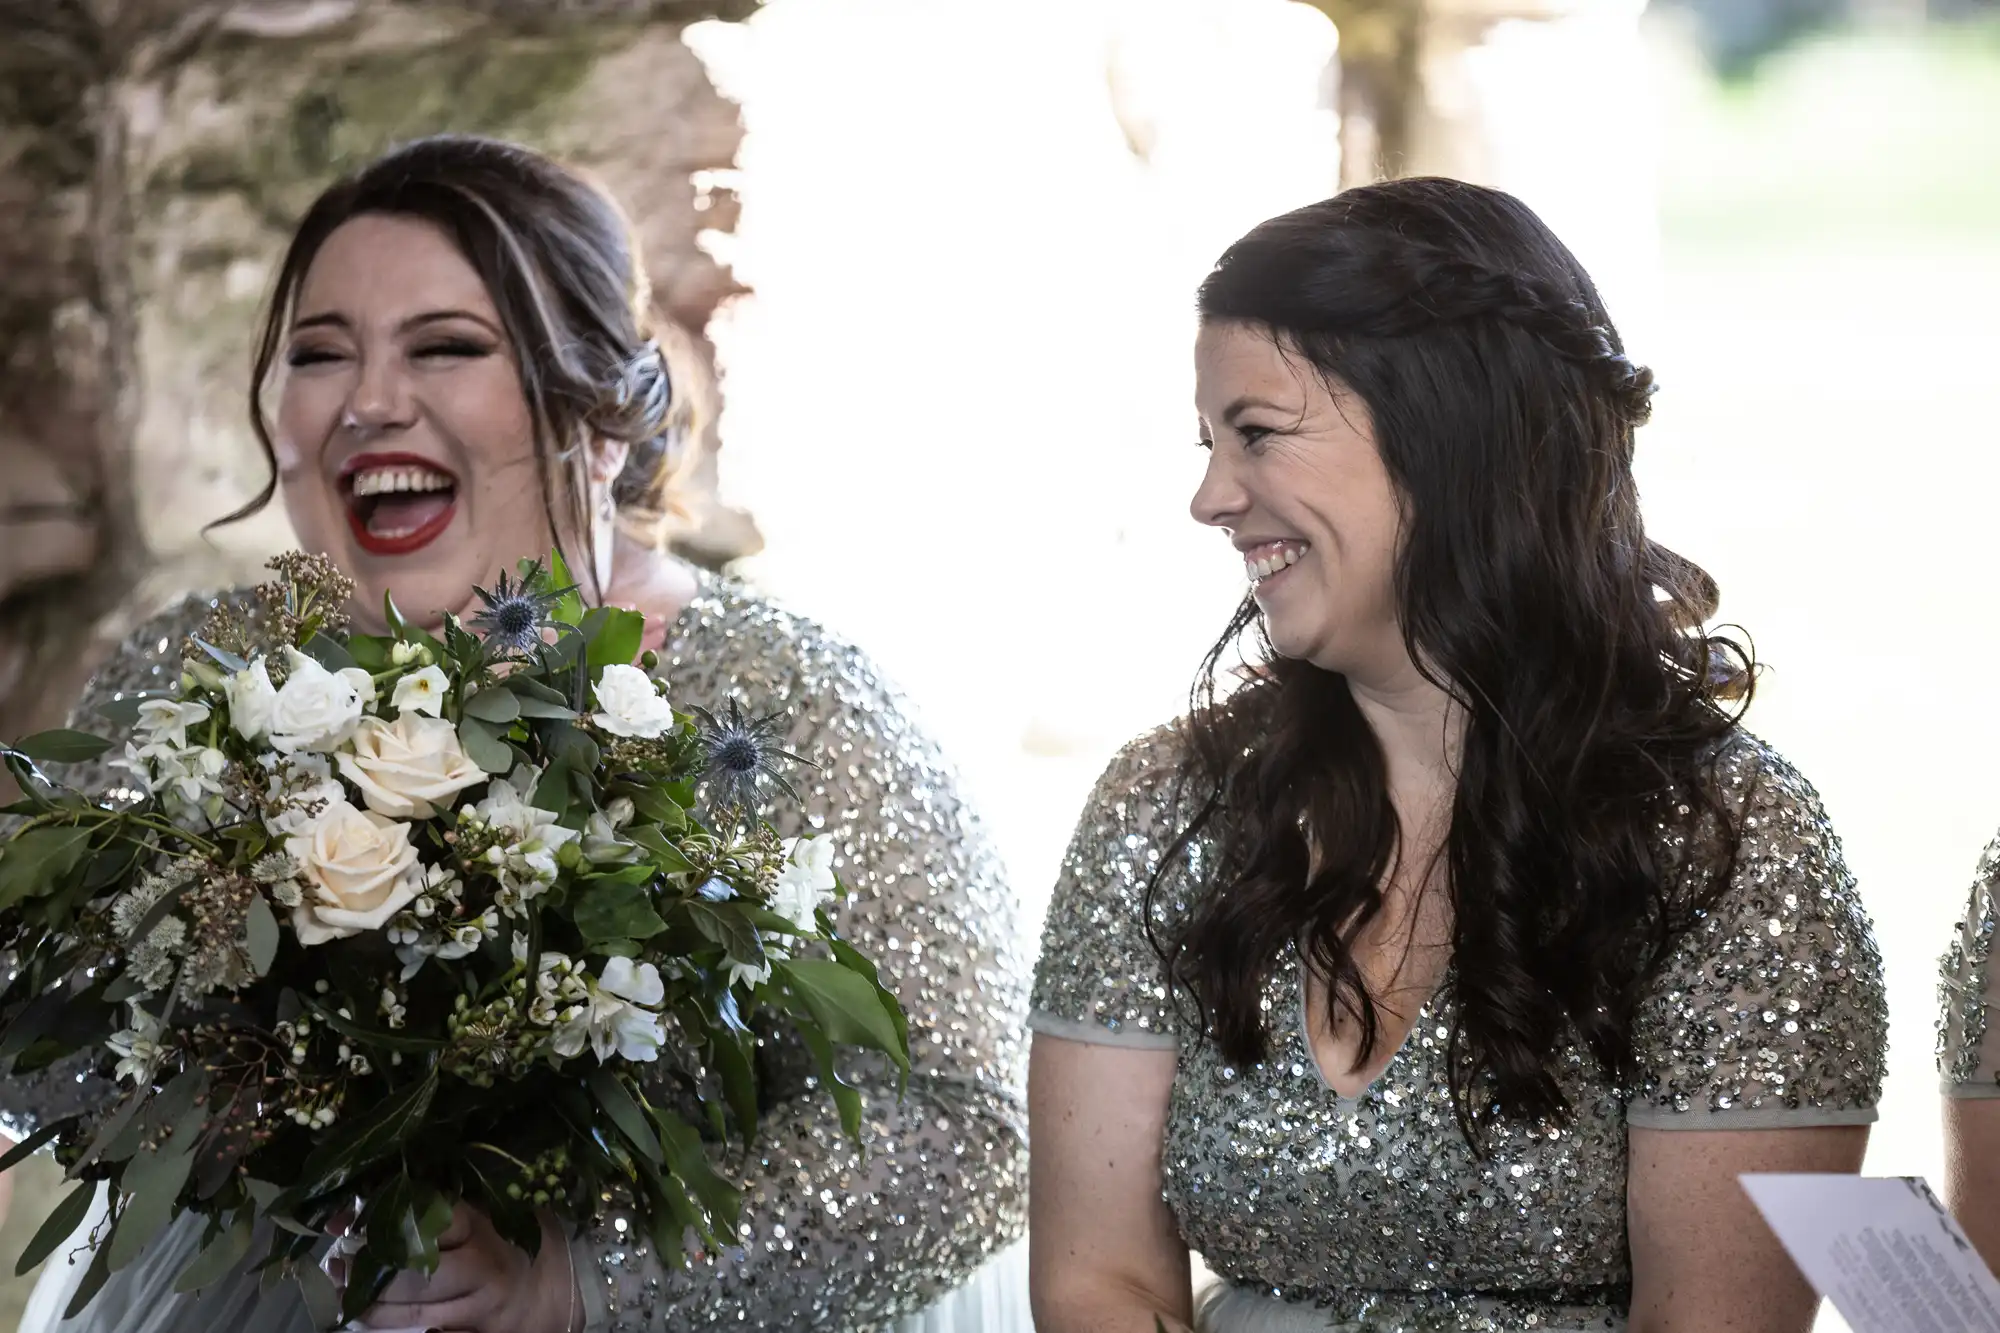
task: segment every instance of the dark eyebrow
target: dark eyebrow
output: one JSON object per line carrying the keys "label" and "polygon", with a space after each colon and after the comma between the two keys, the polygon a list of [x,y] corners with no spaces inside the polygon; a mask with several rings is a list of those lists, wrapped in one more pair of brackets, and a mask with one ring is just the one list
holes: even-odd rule
{"label": "dark eyebrow", "polygon": [[[434,323],[457,320],[468,321],[479,325],[497,338],[502,336],[500,331],[487,319],[473,312],[457,309],[442,309],[419,313],[403,321],[399,330],[406,332]],[[302,316],[293,322],[293,332],[320,327],[329,327],[352,330],[352,322],[337,310]]]}

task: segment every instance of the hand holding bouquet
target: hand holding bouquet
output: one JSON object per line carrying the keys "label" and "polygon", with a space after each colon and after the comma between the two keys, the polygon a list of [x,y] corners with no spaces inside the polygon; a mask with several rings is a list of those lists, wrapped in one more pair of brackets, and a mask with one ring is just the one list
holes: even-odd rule
{"label": "hand holding bouquet", "polygon": [[[663,1257],[731,1232],[738,1197],[711,1165],[704,1139],[755,1135],[754,1014],[780,1013],[809,1047],[850,1135],[859,1135],[859,1100],[835,1070],[836,1045],[870,1047],[909,1070],[904,1018],[869,961],[837,937],[825,908],[838,889],[826,840],[784,841],[754,814],[768,793],[787,794],[775,720],[677,708],[639,651],[645,622],[633,611],[583,607],[557,557],[501,578],[468,628],[449,616],[435,637],[386,607],[389,636],[345,633],[348,582],[321,557],[281,556],[253,606],[223,605],[190,644],[178,691],[119,704],[136,802],[100,804],[48,782],[37,762],[90,760],[112,744],[82,731],[50,732],[0,750],[25,793],[0,856],[0,942],[16,965],[0,1001],[0,1058],[18,1073],[86,1051],[119,1094],[90,1112],[44,1126],[0,1162],[0,1170],[49,1143],[76,1184],[29,1247],[22,1268],[38,1263],[86,1218],[96,1181],[110,1181],[113,1199],[72,1313],[182,1213],[205,1218],[204,1247],[179,1280],[184,1291],[215,1281],[246,1257],[260,1219],[276,1226],[269,1267],[298,1277],[322,1325],[358,1315],[401,1270],[431,1271],[461,1203],[532,1255],[549,1227],[588,1219],[607,1196],[629,1198]],[[344,1294],[313,1263],[336,1216],[346,1223]]]}

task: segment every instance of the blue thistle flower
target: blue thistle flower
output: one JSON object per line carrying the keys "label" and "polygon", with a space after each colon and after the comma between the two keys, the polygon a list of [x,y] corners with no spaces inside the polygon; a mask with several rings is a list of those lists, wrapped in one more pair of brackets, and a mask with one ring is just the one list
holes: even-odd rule
{"label": "blue thistle flower", "polygon": [[698,719],[698,733],[707,755],[704,776],[715,809],[733,809],[746,814],[761,804],[767,784],[776,788],[793,801],[800,799],[777,766],[779,761],[807,764],[810,762],[781,748],[778,743],[787,719],[781,712],[754,719],[745,716],[737,699],[730,699],[722,719],[697,705],[693,710]]}
{"label": "blue thistle flower", "polygon": [[492,592],[476,586],[474,590],[484,604],[484,609],[472,617],[470,623],[483,634],[488,645],[505,653],[526,654],[541,644],[543,630],[551,624],[551,611],[575,588],[551,589],[539,562],[530,565],[518,582],[512,582],[503,570]]}

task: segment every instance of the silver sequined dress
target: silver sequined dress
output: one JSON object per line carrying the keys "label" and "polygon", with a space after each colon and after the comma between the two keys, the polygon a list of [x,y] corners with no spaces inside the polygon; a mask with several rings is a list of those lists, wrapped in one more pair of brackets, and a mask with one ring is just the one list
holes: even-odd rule
{"label": "silver sequined dress", "polygon": [[[1634,1037],[1644,1076],[1627,1092],[1613,1087],[1578,1046],[1561,1051],[1559,1081],[1577,1115],[1571,1128],[1496,1125],[1485,1161],[1475,1156],[1456,1124],[1448,1095],[1445,1044],[1455,1002],[1446,981],[1385,1073],[1358,1098],[1340,1097],[1324,1081],[1304,1033],[1300,962],[1295,949],[1277,962],[1264,999],[1274,1029],[1272,1054],[1255,1068],[1229,1068],[1211,1042],[1186,1040],[1145,929],[1145,886],[1179,827],[1172,792],[1178,745],[1166,729],[1127,746],[1103,775],[1084,811],[1052,898],[1031,1003],[1031,1028],[1067,1040],[1178,1051],[1163,1150],[1163,1190],[1186,1242],[1225,1283],[1203,1319],[1215,1329],[1338,1329],[1364,1333],[1623,1328],[1631,1285],[1625,1214],[1627,1127],[1711,1129],[1870,1123],[1883,1077],[1886,1019],[1880,957],[1836,838],[1809,783],[1764,745],[1744,735],[1729,741],[1717,767],[1727,805],[1741,814],[1742,844],[1730,891],[1674,948],[1640,1015]],[[1209,848],[1199,843],[1163,878],[1153,911],[1155,931],[1169,929],[1200,890]]]}
{"label": "silver sequined dress", "polygon": [[1942,961],[1939,988],[1940,1011],[1937,1050],[1941,1089],[1948,1096],[1971,1098],[2000,1098],[2000,1042],[1993,1037],[1996,980],[1992,965],[1993,944],[2000,911],[2000,837],[1996,837],[1981,856],[1961,923]]}
{"label": "silver sequined dress", "polygon": [[[776,1042],[767,1045],[766,1113],[752,1160],[729,1159],[746,1192],[737,1246],[681,1269],[665,1264],[621,1212],[573,1243],[588,1333],[721,1328],[759,1330],[892,1328],[958,1286],[1025,1229],[1026,1141],[1022,1097],[1027,962],[1014,902],[991,844],[935,744],[914,723],[903,700],[855,648],[728,580],[704,578],[701,593],[676,621],[660,654],[673,699],[713,707],[733,694],[751,711],[790,711],[788,747],[822,766],[796,778],[804,807],[771,812],[782,834],[831,834],[840,852],[835,866],[849,895],[834,911],[841,933],[875,960],[908,1013],[914,1074],[900,1102],[892,1069],[856,1058],[849,1073],[864,1097],[865,1158],[843,1134],[831,1099],[807,1088],[809,1065]],[[310,1326],[291,1283],[259,1296],[256,1277],[224,1280],[197,1301],[170,1295],[172,1281],[192,1250],[197,1228],[182,1225],[112,1281],[74,1326],[94,1332],[201,1333],[224,1327],[263,1333],[304,1333]],[[118,693],[171,686],[184,636],[197,628],[212,602],[195,598],[143,626],[94,679],[77,718]],[[20,1080],[0,1090],[0,1106],[17,1129],[61,1113],[103,1089],[63,1076]],[[105,772],[64,774],[72,784],[102,791],[111,780]]]}

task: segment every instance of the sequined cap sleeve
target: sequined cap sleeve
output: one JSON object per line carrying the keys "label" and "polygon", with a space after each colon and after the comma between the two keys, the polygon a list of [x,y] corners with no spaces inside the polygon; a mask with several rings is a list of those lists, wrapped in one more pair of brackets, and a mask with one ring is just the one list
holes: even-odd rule
{"label": "sequined cap sleeve", "polygon": [[1938,1066],[1943,1092],[1956,1097],[2000,1097],[2000,1044],[1992,1039],[1992,1007],[1995,997],[1992,955],[1996,923],[1996,892],[2000,892],[2000,836],[1983,851],[1960,925],[1941,962],[1939,988]]}
{"label": "sequined cap sleeve", "polygon": [[[178,683],[185,637],[198,629],[217,599],[212,594],[189,597],[146,621],[126,638],[92,676],[67,725],[120,741],[104,758],[83,764],[43,766],[50,779],[98,798],[118,799],[128,775],[110,762],[124,750],[118,729],[97,713],[100,706],[132,693],[171,689]],[[0,1129],[18,1135],[50,1121],[81,1112],[113,1094],[113,1086],[84,1072],[93,1059],[85,1052],[43,1069],[0,1077]]]}
{"label": "sequined cap sleeve", "polygon": [[661,656],[675,702],[713,707],[734,695],[752,712],[789,711],[788,748],[822,765],[798,781],[804,808],[783,799],[768,813],[782,834],[825,833],[837,841],[836,868],[849,895],[834,910],[840,932],[875,960],[908,1014],[914,1075],[900,1100],[893,1073],[878,1060],[857,1060],[844,1071],[863,1099],[862,1148],[844,1136],[831,1100],[804,1075],[767,1108],[750,1161],[717,1152],[718,1166],[742,1182],[745,1204],[734,1247],[695,1257],[685,1270],[663,1260],[617,1210],[573,1244],[588,1333],[722,1328],[760,1330],[877,1328],[934,1302],[1025,1230],[1026,1138],[1022,1100],[1026,974],[1015,906],[991,843],[938,749],[864,655],[818,628],[725,581],[715,581],[678,622]]}
{"label": "sequined cap sleeve", "polygon": [[[1147,888],[1180,827],[1174,794],[1179,752],[1173,729],[1166,727],[1126,746],[1101,776],[1082,812],[1051,897],[1030,1003],[1030,1027],[1037,1032],[1084,1042],[1170,1049],[1177,1045],[1175,1012],[1158,956],[1146,929]],[[1199,849],[1183,855],[1162,879],[1152,907],[1156,936],[1182,911],[1199,878]]]}
{"label": "sequined cap sleeve", "polygon": [[1721,899],[1675,944],[1639,1013],[1633,1038],[1642,1074],[1628,1110],[1628,1123],[1651,1129],[1724,1129],[1872,1123],[1884,1075],[1887,1022],[1882,966],[1869,921],[1816,791],[1797,771],[1762,743],[1740,734],[1721,755],[1715,768],[1723,804],[1738,820],[1742,839],[1730,885]]}

